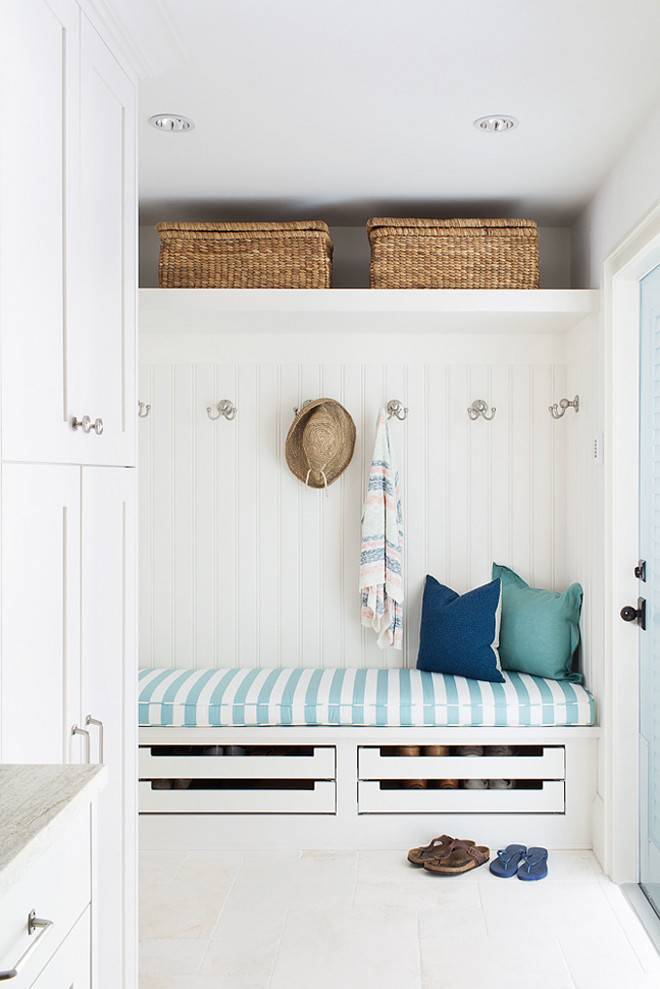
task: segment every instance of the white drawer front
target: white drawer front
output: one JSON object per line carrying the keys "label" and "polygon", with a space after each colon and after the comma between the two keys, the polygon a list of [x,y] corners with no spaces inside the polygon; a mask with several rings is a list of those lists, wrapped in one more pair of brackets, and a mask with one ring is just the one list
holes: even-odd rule
{"label": "white drawer front", "polygon": [[362,814],[389,813],[565,813],[565,785],[563,781],[543,781],[541,789],[483,790],[451,789],[382,789],[378,781],[358,781],[358,812]]}
{"label": "white drawer front", "polygon": [[27,934],[27,917],[33,909],[37,917],[52,921],[53,926],[40,939],[23,972],[16,978],[7,983],[14,989],[28,988],[91,901],[91,860],[89,807],[84,809],[52,843],[0,902],[0,971],[11,970],[40,933]]}
{"label": "white drawer front", "polygon": [[563,746],[544,746],[540,754],[501,756],[415,756],[381,755],[381,747],[360,747],[358,751],[359,778],[363,780],[406,779],[521,779],[557,780],[565,778],[565,750]]}
{"label": "white drawer front", "polygon": [[334,814],[336,810],[335,781],[314,781],[312,789],[251,789],[152,789],[150,782],[142,781],[139,785],[140,812],[163,813],[228,813],[232,814],[247,813],[301,813]]}
{"label": "white drawer front", "polygon": [[45,969],[33,984],[31,989],[91,989],[91,910],[89,906],[64,941],[59,947]]}
{"label": "white drawer front", "polygon": [[139,779],[282,779],[335,780],[335,747],[315,747],[310,755],[239,755],[235,756],[215,755],[195,755],[194,751],[187,755],[158,755],[159,748],[171,748],[161,746],[139,747]]}

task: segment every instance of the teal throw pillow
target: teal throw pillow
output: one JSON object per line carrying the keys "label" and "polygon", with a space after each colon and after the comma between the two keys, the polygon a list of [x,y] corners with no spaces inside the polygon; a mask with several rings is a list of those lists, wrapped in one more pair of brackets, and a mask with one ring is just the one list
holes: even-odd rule
{"label": "teal throw pillow", "polygon": [[553,679],[579,682],[583,679],[580,674],[572,672],[572,662],[579,643],[579,622],[584,589],[576,582],[562,593],[531,587],[510,568],[493,563],[492,577],[502,579],[502,609],[499,650],[502,668]]}

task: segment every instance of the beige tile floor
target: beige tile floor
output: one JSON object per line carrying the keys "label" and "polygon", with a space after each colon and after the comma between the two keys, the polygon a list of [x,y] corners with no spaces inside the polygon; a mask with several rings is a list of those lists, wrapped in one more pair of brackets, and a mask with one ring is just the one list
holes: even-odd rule
{"label": "beige tile floor", "polygon": [[366,989],[537,989],[659,989],[660,959],[619,889],[605,878],[592,854],[584,852],[551,852],[548,879],[534,883],[496,879],[485,866],[459,877],[439,877],[410,866],[399,851],[206,852],[177,850],[141,852],[141,902],[140,989]]}

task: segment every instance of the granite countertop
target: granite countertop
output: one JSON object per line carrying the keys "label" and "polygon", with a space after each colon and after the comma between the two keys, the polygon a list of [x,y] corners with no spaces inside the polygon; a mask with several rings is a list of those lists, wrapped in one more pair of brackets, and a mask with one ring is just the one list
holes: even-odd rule
{"label": "granite countertop", "polygon": [[106,783],[107,769],[100,765],[22,765],[0,764],[0,896],[13,885],[62,829],[79,808],[90,801]]}

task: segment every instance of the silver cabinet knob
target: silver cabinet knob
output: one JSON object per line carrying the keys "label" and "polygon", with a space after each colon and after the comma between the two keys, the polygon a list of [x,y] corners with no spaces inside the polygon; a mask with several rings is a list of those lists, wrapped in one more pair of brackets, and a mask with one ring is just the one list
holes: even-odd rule
{"label": "silver cabinet knob", "polygon": [[75,431],[82,427],[83,432],[87,434],[93,431],[99,436],[103,433],[104,426],[103,419],[97,418],[93,423],[89,415],[84,415],[81,420],[74,416],[72,419],[72,427]]}

